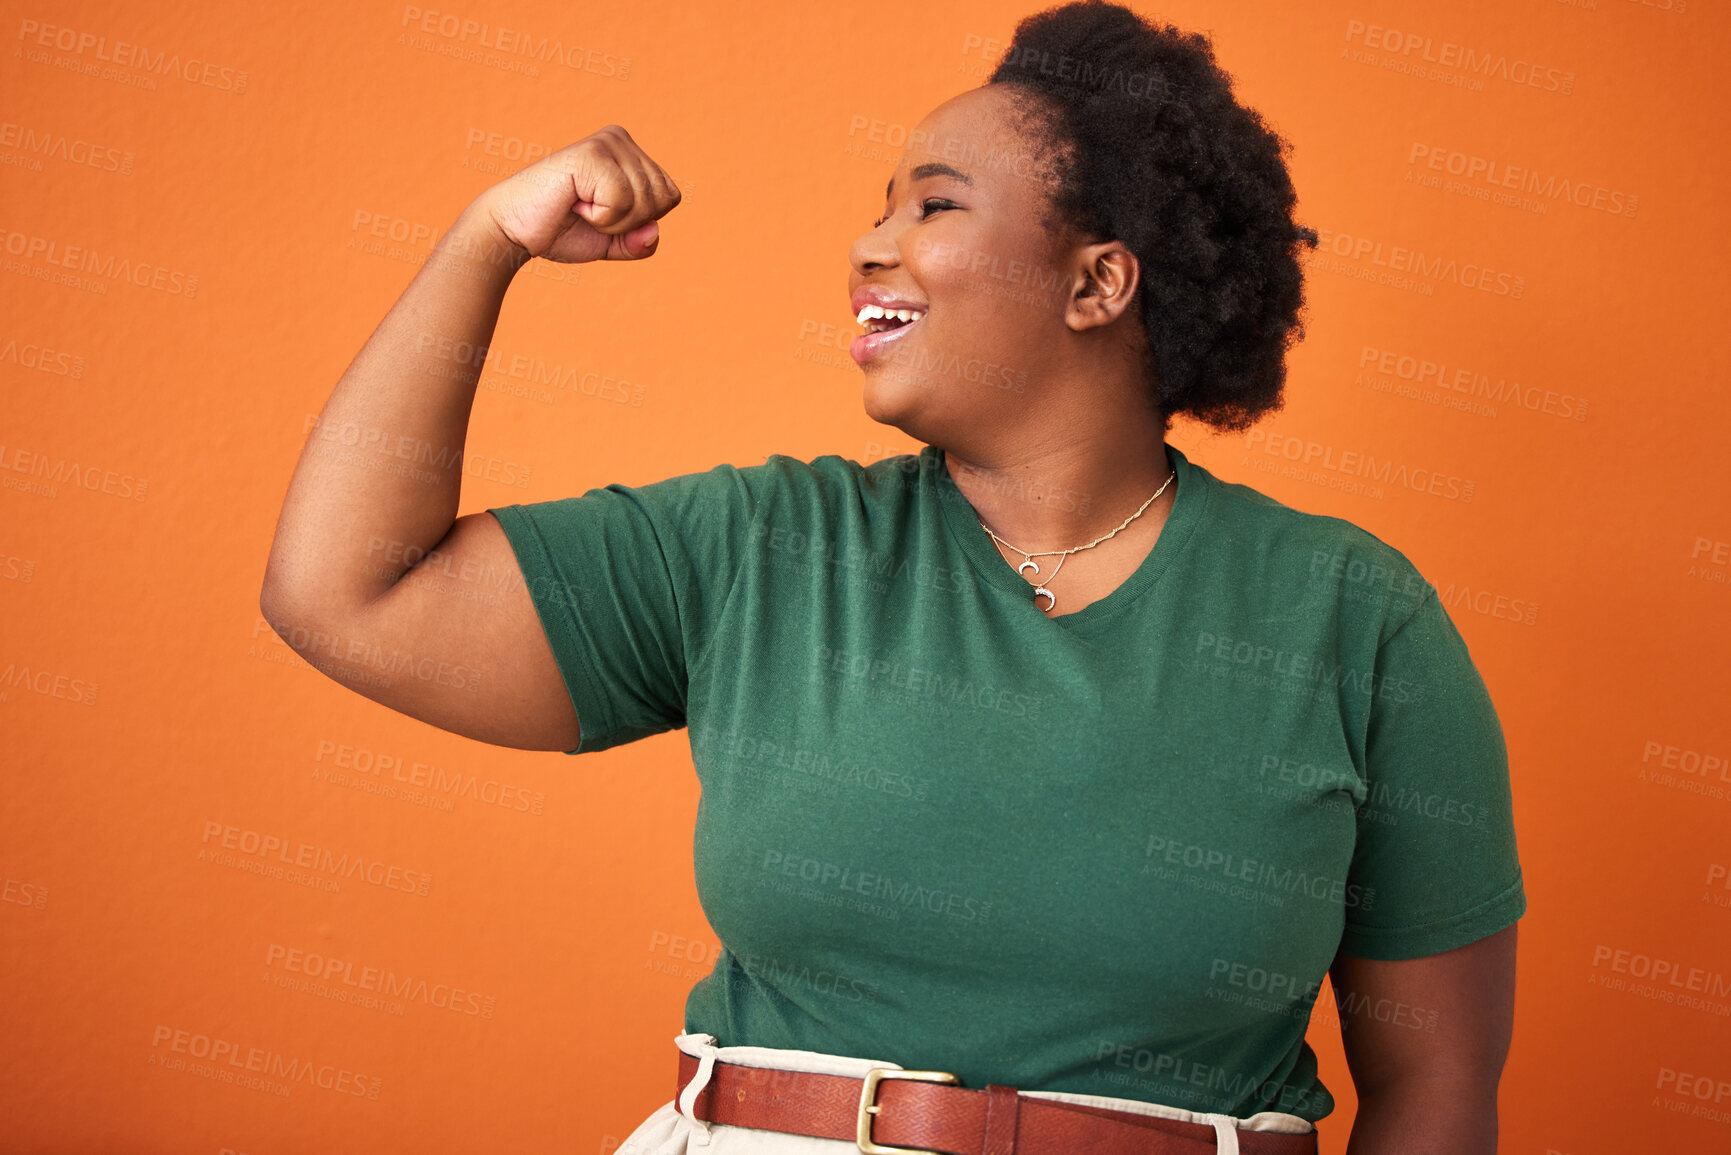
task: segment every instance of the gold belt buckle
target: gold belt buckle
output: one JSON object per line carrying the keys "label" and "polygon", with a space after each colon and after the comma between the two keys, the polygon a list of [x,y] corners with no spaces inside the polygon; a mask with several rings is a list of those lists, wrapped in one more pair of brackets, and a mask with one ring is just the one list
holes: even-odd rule
{"label": "gold belt buckle", "polygon": [[871,1139],[872,1115],[881,1112],[881,1106],[875,1102],[878,1085],[883,1079],[894,1078],[911,1079],[959,1085],[959,1077],[953,1073],[938,1071],[909,1070],[874,1067],[865,1072],[856,1130],[856,1144],[863,1155],[947,1155],[947,1153],[916,1148],[879,1144]]}

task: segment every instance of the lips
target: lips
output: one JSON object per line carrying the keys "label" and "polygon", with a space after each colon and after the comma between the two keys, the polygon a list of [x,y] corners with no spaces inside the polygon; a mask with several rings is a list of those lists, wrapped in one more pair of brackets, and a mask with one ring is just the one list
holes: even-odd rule
{"label": "lips", "polygon": [[923,312],[926,308],[926,303],[910,295],[899,293],[883,285],[862,285],[850,295],[850,303],[853,315],[857,317],[866,306],[874,305],[887,311],[912,310]]}
{"label": "lips", "polygon": [[868,330],[850,343],[850,354],[862,366],[895,343],[904,340],[909,332],[918,326],[927,311],[926,303],[910,296],[898,293],[883,285],[861,285],[850,297],[856,321]]}
{"label": "lips", "polygon": [[906,339],[908,334],[924,322],[922,318],[899,323],[879,331],[868,332],[854,338],[849,347],[850,354],[861,367],[895,344]]}

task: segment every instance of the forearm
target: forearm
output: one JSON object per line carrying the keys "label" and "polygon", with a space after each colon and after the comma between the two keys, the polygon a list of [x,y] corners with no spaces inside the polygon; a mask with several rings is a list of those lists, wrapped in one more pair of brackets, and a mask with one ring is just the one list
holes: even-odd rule
{"label": "forearm", "polygon": [[1346,1155],[1495,1155],[1497,1148],[1497,1107],[1495,1087],[1466,1089],[1445,1082],[1413,1080],[1400,1084],[1361,1091]]}
{"label": "forearm", "polygon": [[305,614],[361,608],[390,587],[404,568],[443,539],[456,519],[463,473],[463,451],[479,373],[509,284],[528,254],[505,237],[478,200],[459,216],[343,374],[308,434],[285,496],[265,573],[263,600]]}

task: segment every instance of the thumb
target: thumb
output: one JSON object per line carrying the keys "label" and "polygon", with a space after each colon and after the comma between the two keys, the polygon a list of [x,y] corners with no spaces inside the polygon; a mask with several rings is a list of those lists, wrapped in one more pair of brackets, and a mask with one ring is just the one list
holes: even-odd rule
{"label": "thumb", "polygon": [[614,250],[607,255],[612,258],[629,260],[650,257],[657,251],[659,236],[658,222],[650,221],[615,238]]}

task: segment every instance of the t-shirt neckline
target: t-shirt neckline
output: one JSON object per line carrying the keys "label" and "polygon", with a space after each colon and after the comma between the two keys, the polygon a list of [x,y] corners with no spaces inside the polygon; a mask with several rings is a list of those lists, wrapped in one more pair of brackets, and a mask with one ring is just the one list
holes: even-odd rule
{"label": "t-shirt neckline", "polygon": [[1090,624],[1117,614],[1153,586],[1188,544],[1209,496],[1204,476],[1174,444],[1165,443],[1175,475],[1174,503],[1153,547],[1135,571],[1111,593],[1074,612],[1050,618],[1032,595],[1033,586],[1001,555],[978,520],[977,514],[950,474],[940,448],[928,444],[921,450],[922,474],[933,478],[950,532],[985,582],[1027,604],[1030,615],[1067,629]]}

